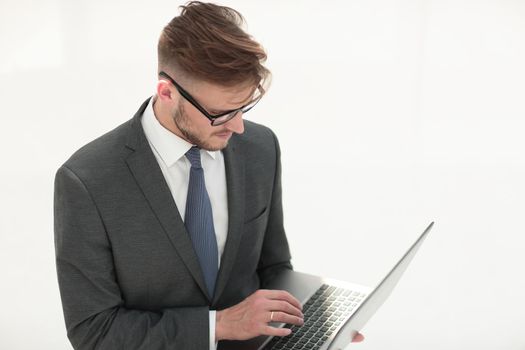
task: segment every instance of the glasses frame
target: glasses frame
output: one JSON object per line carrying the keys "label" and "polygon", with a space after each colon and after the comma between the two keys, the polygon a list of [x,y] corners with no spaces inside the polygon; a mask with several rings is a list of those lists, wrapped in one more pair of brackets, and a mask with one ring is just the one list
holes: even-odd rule
{"label": "glasses frame", "polygon": [[[159,71],[159,76],[163,77],[169,80],[183,97],[206,117],[210,122],[212,126],[216,126],[221,125],[227,122],[232,119],[240,112],[245,113],[252,109],[261,99],[264,94],[264,90],[260,84],[257,88],[261,93],[257,98],[253,100],[249,103],[239,108],[223,112],[215,115],[211,114],[203,107],[181,86],[176,82],[173,78],[163,71]],[[217,122],[217,119],[225,116],[231,114],[227,119]]]}

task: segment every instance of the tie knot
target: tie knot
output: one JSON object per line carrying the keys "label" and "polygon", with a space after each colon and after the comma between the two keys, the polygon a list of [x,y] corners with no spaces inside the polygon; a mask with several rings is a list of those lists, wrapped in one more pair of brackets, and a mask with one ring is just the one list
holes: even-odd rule
{"label": "tie knot", "polygon": [[192,146],[190,150],[186,152],[185,156],[187,157],[190,162],[192,167],[195,168],[202,168],[201,163],[200,149],[196,146]]}

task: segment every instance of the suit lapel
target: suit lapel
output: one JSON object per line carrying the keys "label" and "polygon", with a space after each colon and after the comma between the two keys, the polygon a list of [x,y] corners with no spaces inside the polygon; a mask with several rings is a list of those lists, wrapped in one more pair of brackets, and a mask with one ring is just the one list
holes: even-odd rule
{"label": "suit lapel", "polygon": [[228,147],[223,150],[226,174],[228,203],[228,234],[223,254],[222,253],[220,269],[218,274],[212,306],[218,301],[228,281],[232,268],[235,263],[240,241],[242,236],[242,230],[244,218],[245,174],[244,176],[245,167],[244,158],[237,141],[237,137],[233,136],[230,141]]}
{"label": "suit lapel", "polygon": [[157,217],[169,239],[202,291],[210,300],[199,263],[198,259],[195,253],[190,239],[183,222],[161,170],[145,136],[142,127],[140,119],[149,101],[148,99],[141,107],[131,122],[131,127],[128,134],[127,147],[133,151],[126,159],[129,168],[150,205],[154,213]]}

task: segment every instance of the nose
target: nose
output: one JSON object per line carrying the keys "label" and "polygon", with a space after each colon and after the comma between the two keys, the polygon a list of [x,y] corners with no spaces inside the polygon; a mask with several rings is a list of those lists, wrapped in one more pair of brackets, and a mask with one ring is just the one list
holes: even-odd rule
{"label": "nose", "polygon": [[244,127],[243,112],[239,111],[233,118],[223,125],[225,125],[225,126],[228,130],[238,134],[242,134],[244,131]]}

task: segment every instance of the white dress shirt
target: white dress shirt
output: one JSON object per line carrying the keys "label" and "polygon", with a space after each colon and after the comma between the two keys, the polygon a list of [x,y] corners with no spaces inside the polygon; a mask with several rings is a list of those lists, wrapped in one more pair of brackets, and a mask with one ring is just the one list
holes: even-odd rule
{"label": "white dress shirt", "polygon": [[[150,99],[141,121],[145,134],[169,187],[181,218],[184,220],[191,165],[185,154],[193,145],[162,126],[154,114],[153,106],[156,96]],[[214,227],[216,235],[218,248],[219,267],[227,236],[228,222],[227,192],[225,166],[223,154],[219,151],[209,151],[201,150],[201,160],[207,190],[211,203]],[[209,321],[210,327],[210,350],[216,349],[215,334],[216,312],[210,309]]]}

